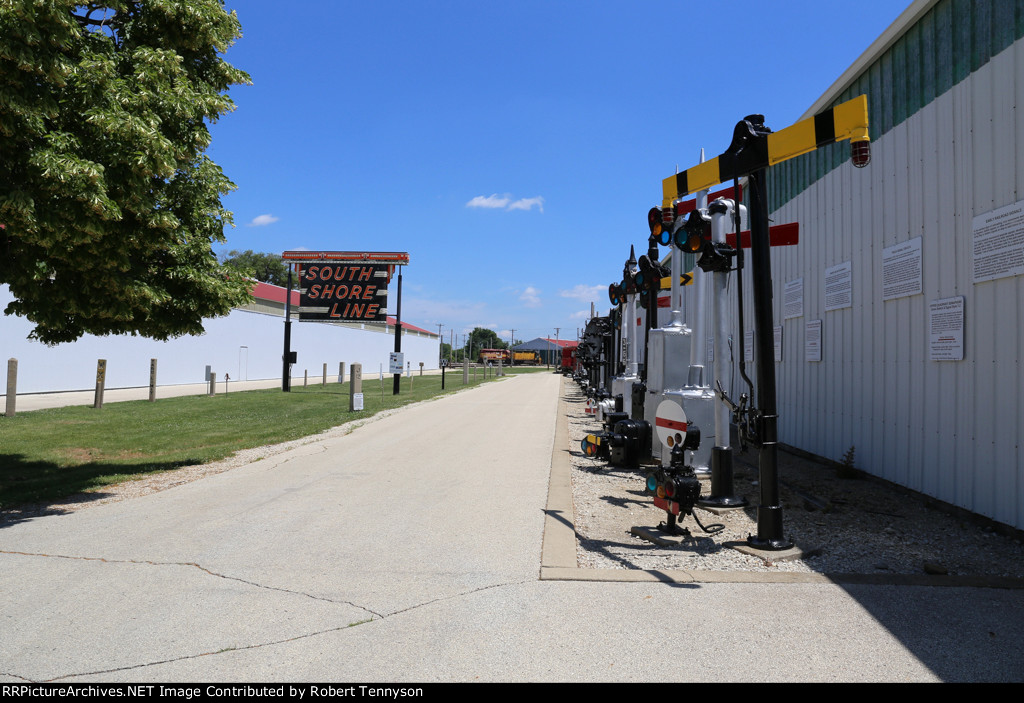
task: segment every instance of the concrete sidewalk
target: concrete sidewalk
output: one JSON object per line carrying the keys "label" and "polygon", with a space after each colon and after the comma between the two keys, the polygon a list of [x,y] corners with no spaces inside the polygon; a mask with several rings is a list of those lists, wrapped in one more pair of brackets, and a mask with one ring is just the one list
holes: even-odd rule
{"label": "concrete sidewalk", "polygon": [[[1022,592],[989,589],[838,585],[830,583],[688,583],[557,580],[557,570],[573,571],[563,528],[558,555],[544,549],[546,519],[572,530],[572,509],[549,483],[552,454],[569,449],[554,442],[561,377],[531,373],[406,408],[343,435],[318,440],[259,462],[141,498],[0,527],[0,622],[0,681],[850,681],[1023,680]],[[546,578],[539,578],[544,551]]]}

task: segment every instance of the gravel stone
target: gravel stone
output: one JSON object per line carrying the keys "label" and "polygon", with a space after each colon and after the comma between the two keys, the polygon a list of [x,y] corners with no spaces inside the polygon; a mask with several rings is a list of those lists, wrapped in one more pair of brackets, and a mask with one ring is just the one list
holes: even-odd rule
{"label": "gravel stone", "polygon": [[[722,532],[706,534],[689,515],[679,521],[692,535],[673,546],[660,546],[631,534],[633,527],[656,528],[667,517],[645,490],[646,467],[633,471],[610,467],[606,461],[585,456],[579,444],[586,434],[604,430],[594,415],[585,414],[586,397],[574,381],[564,385],[568,415],[569,445],[579,568],[701,571],[812,572],[832,574],[904,574],[947,573],[951,575],[1024,577],[1024,555],[1018,534],[1003,535],[975,519],[958,517],[935,506],[934,500],[873,478],[839,478],[835,468],[779,450],[778,457],[784,534],[805,552],[803,558],[776,560],[769,551],[754,557],[731,548],[757,533],[757,505],[759,496],[756,448],[734,455],[734,493],[749,500],[750,506],[716,514],[697,507],[694,512],[703,525],[723,524]],[[703,497],[710,494],[710,476],[701,478]]]}

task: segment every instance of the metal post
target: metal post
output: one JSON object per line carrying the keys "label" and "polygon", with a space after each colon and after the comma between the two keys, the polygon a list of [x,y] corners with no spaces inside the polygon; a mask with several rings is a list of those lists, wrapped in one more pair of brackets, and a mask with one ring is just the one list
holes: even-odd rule
{"label": "metal post", "polygon": [[[394,352],[401,352],[401,310],[402,288],[402,267],[398,266],[398,273],[396,313],[395,332],[395,339]],[[394,375],[393,391],[393,395],[398,395],[400,390],[401,372]]]}
{"label": "metal post", "polygon": [[325,362],[323,363],[322,382],[322,387],[326,387],[327,379],[327,363]]}
{"label": "metal post", "polygon": [[157,363],[157,359],[151,359],[150,370],[149,397],[149,402],[154,402],[156,398]]}
{"label": "metal post", "polygon": [[292,266],[289,262],[286,294],[284,332],[283,366],[282,379],[282,391],[289,392],[291,387],[290,381],[291,335],[291,319],[290,315],[291,305],[292,271]]}
{"label": "metal post", "polygon": [[345,362],[339,362],[338,383],[341,384],[344,382],[345,370]]}
{"label": "metal post", "polygon": [[759,457],[760,504],[758,508],[758,535],[747,538],[750,546],[761,549],[780,550],[792,547],[792,542],[784,539],[782,508],[780,500],[777,464],[777,429],[776,384],[774,361],[774,342],[768,209],[766,187],[766,169],[761,169],[748,176],[748,188],[750,207],[751,254],[755,323],[755,360],[757,372],[761,418],[761,445]]}
{"label": "metal post", "polygon": [[[714,400],[714,411],[715,445],[712,449],[711,462],[711,493],[709,497],[699,500],[698,505],[717,507],[742,507],[748,504],[746,499],[734,495],[733,453],[730,444],[730,412],[721,395],[716,394]],[[712,372],[713,382],[724,389],[724,376],[726,365],[726,342],[729,332],[729,322],[726,305],[729,276],[729,271],[715,271],[713,277],[712,318],[714,323]],[[740,205],[735,201],[726,200],[712,205],[711,222],[712,241],[719,244],[726,244],[727,234],[733,212],[738,212]]]}

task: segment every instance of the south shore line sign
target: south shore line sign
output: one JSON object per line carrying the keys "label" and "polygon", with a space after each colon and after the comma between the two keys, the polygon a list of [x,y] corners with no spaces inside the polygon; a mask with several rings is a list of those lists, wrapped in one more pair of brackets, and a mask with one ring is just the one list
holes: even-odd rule
{"label": "south shore line sign", "polygon": [[408,253],[382,252],[340,252],[288,251],[281,254],[284,260],[295,265],[299,281],[300,302],[298,309],[300,320],[323,321],[344,321],[368,323],[385,323],[387,318],[387,287],[396,266],[409,264]]}

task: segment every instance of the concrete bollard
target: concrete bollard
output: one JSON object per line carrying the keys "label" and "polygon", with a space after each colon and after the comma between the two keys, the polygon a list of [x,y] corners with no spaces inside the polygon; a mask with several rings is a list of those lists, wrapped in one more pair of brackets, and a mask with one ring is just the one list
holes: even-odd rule
{"label": "concrete bollard", "polygon": [[106,359],[100,359],[97,363],[96,383],[93,408],[98,409],[102,409],[105,383]]}
{"label": "concrete bollard", "polygon": [[[468,359],[464,359],[463,366],[463,383],[466,384],[469,382],[469,364]],[[474,375],[475,377],[475,370]]]}
{"label": "concrete bollard", "polygon": [[340,384],[344,383],[345,375],[345,362],[339,362],[338,379],[338,383]]}
{"label": "concrete bollard", "polygon": [[498,359],[497,372],[497,377],[503,377],[504,375],[502,360]]}
{"label": "concrete bollard", "polygon": [[157,359],[151,359],[150,368],[149,395],[148,401],[154,402],[156,398],[157,363]]}
{"label": "concrete bollard", "polygon": [[349,411],[363,410],[362,379],[362,367],[360,363],[352,363],[350,366],[350,396]]}
{"label": "concrete bollard", "polygon": [[208,396],[214,396],[216,391],[215,392],[216,380],[216,373],[211,371],[210,376],[209,389]]}
{"label": "concrete bollard", "polygon": [[327,379],[327,362],[323,363],[322,382],[322,387],[326,387]]}
{"label": "concrete bollard", "polygon": [[308,387],[308,369],[304,369],[304,387]]}
{"label": "concrete bollard", "polygon": [[17,370],[18,362],[16,358],[10,358],[8,361],[6,395],[6,416],[11,417],[15,416],[16,410],[16,402]]}

